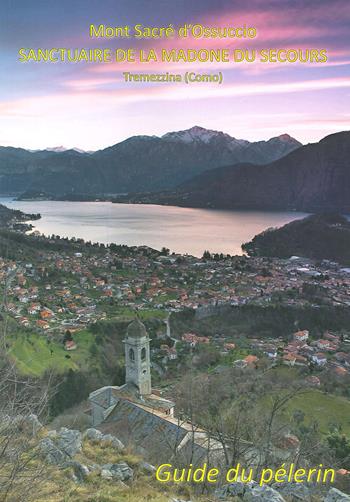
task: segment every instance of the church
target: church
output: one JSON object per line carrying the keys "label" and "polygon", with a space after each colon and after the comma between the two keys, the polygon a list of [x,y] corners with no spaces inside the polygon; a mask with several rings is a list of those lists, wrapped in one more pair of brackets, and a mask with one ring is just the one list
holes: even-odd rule
{"label": "church", "polygon": [[114,434],[127,446],[131,446],[147,460],[156,463],[174,461],[199,463],[210,460],[210,457],[222,454],[222,447],[198,427],[175,416],[174,403],[161,397],[158,392],[152,391],[151,378],[150,340],[144,324],[137,318],[128,326],[125,341],[125,349],[126,381],[123,386],[105,386],[89,394],[92,426],[97,428],[106,433]]}

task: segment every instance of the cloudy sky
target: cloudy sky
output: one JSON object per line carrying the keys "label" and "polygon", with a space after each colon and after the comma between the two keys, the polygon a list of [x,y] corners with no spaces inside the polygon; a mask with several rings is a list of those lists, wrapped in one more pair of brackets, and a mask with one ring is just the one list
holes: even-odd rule
{"label": "cloudy sky", "polygon": [[[235,137],[251,140],[267,139],[286,132],[303,142],[317,141],[328,134],[350,128],[350,42],[350,0],[254,0],[246,2],[233,0],[0,0],[0,145],[21,146],[27,148],[42,148],[60,145],[90,149],[100,149],[137,134],[161,135],[169,131],[186,129],[194,125],[225,131]],[[108,47],[114,49],[126,46],[140,48],[226,48],[231,50],[241,47],[252,49],[275,48],[327,49],[328,62],[321,64],[172,64],[142,65],[138,63],[118,64],[18,62],[18,48],[49,48],[56,47],[79,48]],[[93,40],[89,38],[90,23],[116,26],[142,24],[146,26],[179,26],[185,23],[200,23],[207,26],[256,26],[259,35],[253,40],[176,40],[142,41],[113,39]],[[187,70],[196,72],[223,71],[224,84],[201,84],[125,83],[121,73],[127,69],[132,72],[165,71],[181,73]]]}

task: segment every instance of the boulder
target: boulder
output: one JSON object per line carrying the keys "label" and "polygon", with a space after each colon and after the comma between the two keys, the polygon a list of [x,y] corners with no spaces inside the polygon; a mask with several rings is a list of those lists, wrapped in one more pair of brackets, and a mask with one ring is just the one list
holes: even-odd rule
{"label": "boulder", "polygon": [[49,438],[45,438],[39,442],[39,448],[45,457],[47,462],[54,465],[61,465],[65,463],[69,458],[67,454],[58,448],[54,442]]}
{"label": "boulder", "polygon": [[79,430],[71,430],[63,427],[57,434],[55,441],[59,449],[66,453],[69,457],[73,457],[77,453],[81,451],[82,445],[82,436]]}
{"label": "boulder", "polygon": [[298,483],[287,482],[283,483],[276,483],[271,486],[279,492],[282,496],[286,498],[291,502],[300,502],[298,501],[307,502],[311,502],[311,498],[312,492],[308,486],[304,483]]}
{"label": "boulder", "polygon": [[124,449],[124,445],[117,437],[110,434],[106,434],[108,435],[102,435],[102,437],[100,440],[101,443],[110,443],[111,446],[119,450],[120,451]]}
{"label": "boulder", "polygon": [[350,496],[346,494],[335,488],[331,488],[324,499],[324,502],[350,502]]}
{"label": "boulder", "polygon": [[89,469],[87,466],[76,461],[68,461],[66,465],[67,467],[71,467],[73,470],[77,482],[84,482],[89,474]]}
{"label": "boulder", "polygon": [[119,450],[120,451],[124,449],[124,445],[117,437],[110,434],[105,435],[100,431],[94,428],[89,428],[84,432],[83,436],[84,440],[86,438],[92,441],[94,441],[102,443],[110,443],[111,446]]}
{"label": "boulder", "polygon": [[225,499],[228,497],[234,497],[243,496],[245,492],[247,487],[247,483],[239,482],[239,481],[235,483],[231,483],[223,486],[217,490],[215,492],[216,497],[220,499]]}
{"label": "boulder", "polygon": [[112,478],[116,480],[123,481],[127,481],[133,478],[133,471],[126,462],[121,461],[115,464],[106,464],[102,466],[101,476],[108,479]]}
{"label": "boulder", "polygon": [[112,465],[111,470],[115,479],[119,479],[121,481],[127,481],[133,478],[133,469],[125,462],[119,462],[117,463]]}
{"label": "boulder", "polygon": [[88,428],[83,434],[83,438],[86,439],[88,439],[94,441],[99,441],[103,436],[102,432],[94,428]]}
{"label": "boulder", "polygon": [[215,491],[215,496],[219,499],[224,500],[231,497],[243,497],[246,492],[250,492],[256,486],[258,486],[256,482],[252,481],[247,483],[243,483],[242,481],[237,481],[237,482],[224,485],[220,488]]}
{"label": "boulder", "polygon": [[103,479],[111,480],[113,479],[113,475],[111,471],[108,469],[102,468],[100,474]]}
{"label": "boulder", "polygon": [[266,485],[261,486],[257,485],[247,486],[243,498],[244,502],[285,502],[285,499],[274,489]]}

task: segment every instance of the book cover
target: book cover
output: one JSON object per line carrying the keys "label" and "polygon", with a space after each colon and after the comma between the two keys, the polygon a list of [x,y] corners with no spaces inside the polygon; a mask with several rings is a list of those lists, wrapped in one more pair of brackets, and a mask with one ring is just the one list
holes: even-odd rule
{"label": "book cover", "polygon": [[350,3],[346,0],[253,0],[245,3],[234,0],[87,0],[1,0],[0,13],[0,500],[5,502],[104,501],[212,502],[219,501],[350,501],[350,62],[349,47]]}

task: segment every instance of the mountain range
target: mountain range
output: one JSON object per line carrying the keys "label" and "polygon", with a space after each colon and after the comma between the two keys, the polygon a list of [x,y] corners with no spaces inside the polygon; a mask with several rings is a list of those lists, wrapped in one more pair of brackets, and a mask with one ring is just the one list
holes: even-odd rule
{"label": "mountain range", "polygon": [[281,158],[263,165],[240,163],[209,170],[184,183],[175,190],[156,194],[145,194],[133,198],[129,198],[129,202],[153,203],[191,207],[203,207],[232,209],[295,210],[312,212],[335,211],[350,213],[350,132],[346,131],[327,136],[319,142],[302,146]]}
{"label": "mountain range", "polygon": [[96,152],[83,152],[76,149],[65,150],[62,146],[40,151],[30,151],[19,148],[0,147],[0,193],[17,195],[29,191],[42,192],[56,196],[66,194],[109,195],[133,192],[150,192],[174,189],[184,182],[213,168],[245,162],[262,165],[273,161],[300,147],[301,143],[286,134],[271,139],[267,141],[251,142],[234,138],[222,132],[209,130],[196,126],[188,130],[168,133],[161,137],[151,136],[135,136],[112,146]]}

